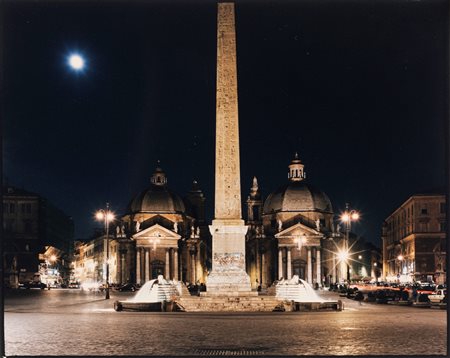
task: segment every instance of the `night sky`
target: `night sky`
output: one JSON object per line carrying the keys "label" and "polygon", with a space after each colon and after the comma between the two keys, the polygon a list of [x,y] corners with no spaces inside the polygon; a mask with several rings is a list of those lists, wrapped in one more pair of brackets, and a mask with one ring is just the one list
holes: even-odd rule
{"label": "night sky", "polygon": [[[216,53],[216,1],[78,2],[27,2],[5,1],[3,5],[3,182],[41,194],[75,219],[75,238],[88,238],[98,225],[93,219],[93,213],[108,201],[115,212],[123,213],[128,202],[147,186],[158,160],[168,176],[169,187],[181,195],[187,194],[193,179],[197,179],[207,198],[209,221],[213,217]],[[448,80],[448,6],[446,1],[236,1],[236,15],[242,199],[247,197],[253,176],[257,176],[264,198],[287,181],[287,167],[297,150],[304,164],[308,182],[323,190],[330,198],[336,214],[343,210],[346,202],[361,212],[362,220],[353,227],[356,233],[379,245],[382,221],[412,194],[445,189]],[[76,51],[85,57],[87,66],[81,74],[68,68],[67,55]]]}

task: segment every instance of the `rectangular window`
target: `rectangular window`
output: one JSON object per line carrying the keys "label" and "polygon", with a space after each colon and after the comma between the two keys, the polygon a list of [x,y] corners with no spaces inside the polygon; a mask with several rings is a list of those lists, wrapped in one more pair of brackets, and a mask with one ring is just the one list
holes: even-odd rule
{"label": "rectangular window", "polygon": [[21,212],[24,213],[25,213],[25,207],[26,207],[24,203],[22,203],[21,206]]}
{"label": "rectangular window", "polygon": [[428,213],[427,208],[422,208],[421,211],[422,216],[423,215],[427,215]]}
{"label": "rectangular window", "polygon": [[8,213],[8,205],[9,204],[5,203],[3,205],[3,211],[4,213]]}
{"label": "rectangular window", "polygon": [[32,233],[32,224],[31,220],[24,220],[24,227],[25,233]]}
{"label": "rectangular window", "polygon": [[7,220],[6,223],[6,230],[9,231],[13,231],[14,227],[14,222],[15,224],[14,220]]}
{"label": "rectangular window", "polygon": [[26,206],[26,211],[27,213],[31,213],[31,203],[27,203]]}
{"label": "rectangular window", "polygon": [[440,225],[440,231],[442,232],[446,232],[447,227],[446,222],[441,222]]}
{"label": "rectangular window", "polygon": [[9,211],[10,213],[14,213],[15,211],[15,205],[14,203],[10,203],[9,207]]}
{"label": "rectangular window", "polygon": [[445,215],[446,211],[446,203],[444,202],[445,203],[440,203],[440,213],[444,213]]}

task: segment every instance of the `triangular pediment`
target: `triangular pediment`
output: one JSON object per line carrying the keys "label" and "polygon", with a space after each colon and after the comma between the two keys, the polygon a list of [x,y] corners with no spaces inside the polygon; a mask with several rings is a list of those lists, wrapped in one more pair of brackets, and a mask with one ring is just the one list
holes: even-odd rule
{"label": "triangular pediment", "polygon": [[146,238],[154,238],[154,237],[158,238],[158,237],[171,239],[175,239],[177,240],[181,238],[181,236],[173,231],[166,228],[158,224],[155,224],[139,232],[134,234],[131,238],[135,240]]}
{"label": "triangular pediment", "polygon": [[318,237],[323,236],[323,234],[316,230],[312,228],[301,223],[298,223],[294,225],[287,228],[276,234],[275,233],[275,238],[293,238],[303,236],[314,237]]}

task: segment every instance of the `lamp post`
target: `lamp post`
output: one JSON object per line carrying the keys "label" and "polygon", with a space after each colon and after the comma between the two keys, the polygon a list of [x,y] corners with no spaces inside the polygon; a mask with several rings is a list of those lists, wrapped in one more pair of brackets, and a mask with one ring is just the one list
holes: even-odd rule
{"label": "lamp post", "polygon": [[359,214],[357,211],[349,209],[349,205],[350,204],[346,203],[346,209],[342,215],[341,216],[341,221],[344,222],[345,226],[345,235],[344,246],[343,250],[347,255],[347,280],[350,281],[350,266],[348,261],[349,251],[349,233],[351,229],[351,222],[354,221],[358,221],[359,219]]}
{"label": "lamp post", "polygon": [[110,299],[109,284],[109,222],[114,220],[114,214],[110,211],[109,207],[109,203],[106,203],[106,209],[100,209],[96,214],[96,219],[99,221],[104,221],[104,225],[106,234],[106,263],[105,292],[105,299]]}
{"label": "lamp post", "polygon": [[56,262],[57,262],[57,258],[55,254],[51,255],[49,259],[51,264],[51,269],[53,282],[51,283],[50,285],[47,281],[48,286],[49,284],[49,288],[50,286],[52,283],[56,287],[55,280],[56,282],[55,277],[57,280],[57,267],[58,269]]}
{"label": "lamp post", "polygon": [[404,258],[402,254],[399,254],[397,257],[397,259],[399,263],[398,269],[398,273],[397,278],[398,278],[398,282],[400,282],[400,278],[402,273],[403,273],[403,260]]}
{"label": "lamp post", "polygon": [[374,269],[375,282],[378,283],[378,269],[377,265],[378,266],[377,262],[375,262],[373,263]]}

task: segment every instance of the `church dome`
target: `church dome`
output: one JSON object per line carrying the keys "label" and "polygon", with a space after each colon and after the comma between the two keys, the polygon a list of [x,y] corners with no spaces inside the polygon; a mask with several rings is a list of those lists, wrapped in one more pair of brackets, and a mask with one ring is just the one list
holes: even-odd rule
{"label": "church dome", "polygon": [[185,213],[185,206],[183,200],[174,192],[167,187],[167,179],[162,169],[158,166],[153,174],[151,178],[151,185],[135,197],[130,203],[127,210],[131,213],[141,212],[162,213]]}
{"label": "church dome", "polygon": [[263,211],[264,214],[269,214],[275,212],[288,212],[317,211],[329,213],[333,213],[331,202],[326,194],[304,181],[306,175],[304,171],[304,166],[298,158],[297,152],[289,167],[288,177],[289,179],[289,183],[285,184],[269,195],[264,204]]}
{"label": "church dome", "polygon": [[295,181],[282,186],[268,196],[264,204],[263,214],[269,214],[273,212],[290,212],[313,211],[317,211],[333,213],[331,203],[327,195],[313,186],[301,181]]}

